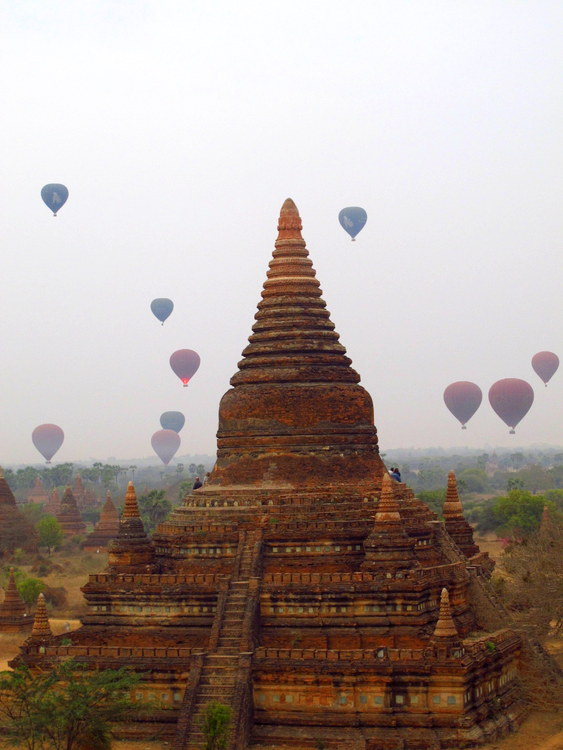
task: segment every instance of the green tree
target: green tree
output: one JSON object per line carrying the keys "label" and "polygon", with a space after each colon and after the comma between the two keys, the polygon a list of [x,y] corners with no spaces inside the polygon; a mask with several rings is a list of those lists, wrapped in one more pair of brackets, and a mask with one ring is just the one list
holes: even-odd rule
{"label": "green tree", "polygon": [[227,746],[228,733],[231,721],[231,716],[232,712],[230,707],[226,705],[216,702],[212,702],[207,706],[203,723],[203,732],[205,740],[204,750],[224,750]]}
{"label": "green tree", "polygon": [[138,501],[140,513],[145,526],[145,530],[149,533],[153,531],[157,525],[165,520],[172,508],[170,501],[166,498],[164,490],[155,490],[150,491],[149,493],[140,497]]}
{"label": "green tree", "polygon": [[539,495],[533,495],[527,491],[514,489],[506,495],[495,499],[493,506],[494,515],[498,521],[497,533],[504,533],[510,536],[521,538],[529,535],[538,529],[546,499]]}
{"label": "green tree", "polygon": [[32,673],[25,664],[18,666],[13,672],[0,672],[0,726],[6,739],[13,745],[31,750],[109,750],[111,743],[111,727],[114,722],[122,720],[135,705],[128,694],[139,681],[139,676],[126,669],[95,671],[73,660],[55,664],[49,672]]}
{"label": "green tree", "polygon": [[458,484],[460,482],[466,492],[479,493],[485,492],[488,488],[488,478],[486,472],[481,468],[466,468],[457,475]]}
{"label": "green tree", "polygon": [[31,608],[36,602],[39,595],[45,588],[45,583],[39,579],[32,577],[28,577],[20,574],[19,577],[16,573],[16,587],[29,612]]}
{"label": "green tree", "polygon": [[39,542],[40,546],[48,547],[48,554],[50,555],[53,549],[61,545],[64,537],[63,531],[61,526],[57,519],[53,516],[47,515],[38,522],[36,527],[39,534]]}

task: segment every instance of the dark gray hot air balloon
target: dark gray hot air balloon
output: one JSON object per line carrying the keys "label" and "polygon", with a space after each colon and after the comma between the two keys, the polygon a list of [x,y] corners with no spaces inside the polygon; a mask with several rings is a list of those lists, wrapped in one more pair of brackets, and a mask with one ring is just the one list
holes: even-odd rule
{"label": "dark gray hot air balloon", "polygon": [[163,429],[168,430],[172,430],[178,433],[181,431],[185,423],[185,417],[180,411],[168,411],[161,414],[160,419],[160,423]]}
{"label": "dark gray hot air balloon", "polygon": [[367,220],[367,213],[362,207],[348,207],[341,210],[338,217],[340,223],[342,227],[351,237],[353,242],[354,241],[359,232],[362,230]]}
{"label": "dark gray hot air balloon", "polygon": [[173,310],[174,306],[173,301],[167,298],[157,298],[152,301],[150,306],[152,311],[155,316],[161,323],[163,325],[165,320],[169,317]]}

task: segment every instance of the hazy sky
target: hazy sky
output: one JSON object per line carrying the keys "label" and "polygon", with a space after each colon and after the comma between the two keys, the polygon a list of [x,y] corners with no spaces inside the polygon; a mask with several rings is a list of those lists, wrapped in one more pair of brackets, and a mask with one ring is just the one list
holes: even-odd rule
{"label": "hazy sky", "polygon": [[[273,247],[280,205],[290,195],[300,208],[307,244],[338,333],[373,400],[382,449],[415,446],[515,446],[563,442],[563,366],[546,389],[530,367],[531,355],[546,348],[562,356],[563,4],[560,0],[408,0],[364,1],[172,0],[3,0],[0,4],[1,178],[0,463],[41,461],[31,442],[32,428],[47,421],[61,425],[67,437],[55,460],[148,456],[162,410],[183,410],[187,421],[179,454],[214,452],[218,405],[246,343]],[[535,389],[535,404],[512,436],[490,407],[486,395],[493,381],[507,377],[527,378]],[[443,405],[442,390],[453,380],[474,380],[484,390],[484,402],[465,433]],[[167,361],[177,348],[197,349],[203,362],[188,389],[183,389]],[[338,210],[351,204],[365,207],[369,222],[353,244],[337,223]],[[51,181],[67,184],[71,196],[56,219],[42,202],[40,188]],[[172,297],[177,308],[162,328],[148,308],[154,297]]]}

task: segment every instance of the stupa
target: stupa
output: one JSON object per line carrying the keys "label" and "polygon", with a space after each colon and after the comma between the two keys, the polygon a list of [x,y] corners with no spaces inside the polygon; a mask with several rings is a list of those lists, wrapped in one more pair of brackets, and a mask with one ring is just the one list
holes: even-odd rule
{"label": "stupa", "polygon": [[25,517],[17,506],[14,495],[5,478],[2,470],[0,467],[0,557],[7,555],[19,548],[27,552],[36,551],[38,544],[38,536],[33,526]]}
{"label": "stupa", "polygon": [[14,574],[13,568],[10,568],[8,583],[5,592],[4,600],[0,606],[0,632],[16,632],[29,630],[32,625],[32,618],[27,616],[26,607],[17,589]]}
{"label": "stupa", "polygon": [[53,488],[48,501],[44,507],[45,514],[56,516],[60,509],[61,501],[59,493],[57,488]]}
{"label": "stupa", "polygon": [[110,492],[108,491],[104,505],[101,511],[100,518],[93,531],[87,537],[84,544],[84,550],[97,550],[106,548],[109,542],[117,536],[120,526],[119,514],[113,502]]}
{"label": "stupa", "polygon": [[29,494],[27,500],[28,503],[35,503],[39,504],[44,505],[49,502],[49,496],[43,484],[41,477],[36,477],[34,485]]}
{"label": "stupa", "polygon": [[[404,483],[391,482],[379,454],[371,397],[360,384],[330,319],[301,232],[301,221],[295,204],[288,198],[281,211],[278,236],[249,343],[219,407],[217,463],[206,485],[184,499],[149,541],[145,533],[131,483],[117,539],[110,544],[108,570],[91,576],[83,590],[89,610],[80,629],[66,635],[71,647],[53,636],[45,658],[74,656],[95,666],[129,666],[145,675],[136,695],[156,701],[159,707],[126,727],[128,734],[168,736],[175,750],[203,749],[202,719],[209,702],[220,702],[232,708],[227,750],[315,750],[434,750],[480,743],[513,726],[523,712],[517,680],[521,641],[497,611],[478,555],[466,556],[444,526]],[[25,646],[19,659],[32,665],[42,663],[37,647]]]}
{"label": "stupa", "polygon": [[67,536],[72,536],[84,533],[86,529],[86,526],[82,519],[79,511],[71,488],[68,485],[65,489],[58,513],[56,517],[60,524],[64,535]]}

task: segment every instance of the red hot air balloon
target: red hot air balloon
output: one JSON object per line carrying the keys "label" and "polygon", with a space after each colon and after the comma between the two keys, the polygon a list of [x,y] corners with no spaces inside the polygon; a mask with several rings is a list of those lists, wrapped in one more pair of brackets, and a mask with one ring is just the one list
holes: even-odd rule
{"label": "red hot air balloon", "polygon": [[175,374],[179,377],[185,388],[189,381],[197,371],[200,365],[200,357],[195,351],[188,349],[181,349],[174,352],[170,358],[170,365]]}
{"label": "red hot air balloon", "polygon": [[548,382],[557,370],[559,366],[559,358],[555,353],[548,351],[543,351],[534,355],[532,359],[532,366],[534,370],[544,383],[546,387]]}
{"label": "red hot air balloon", "polygon": [[180,445],[181,441],[180,437],[177,432],[167,429],[163,429],[152,434],[151,443],[153,449],[165,465],[167,465],[176,453]]}
{"label": "red hot air balloon", "polygon": [[468,381],[460,381],[450,384],[445,390],[443,396],[445,404],[450,411],[462,425],[462,429],[466,429],[466,424],[478,409],[482,401],[482,392],[478,385]]}
{"label": "red hot air balloon", "polygon": [[60,448],[64,440],[64,432],[60,427],[54,424],[42,424],[35,428],[32,433],[32,440],[34,445],[46,460],[47,463],[50,463],[52,458]]}
{"label": "red hot air balloon", "polygon": [[489,391],[489,400],[493,409],[500,418],[504,421],[507,426],[511,427],[509,434],[514,434],[516,426],[527,413],[532,405],[534,398],[534,393],[532,388],[526,381],[515,378],[507,378],[496,382],[491,387]]}

